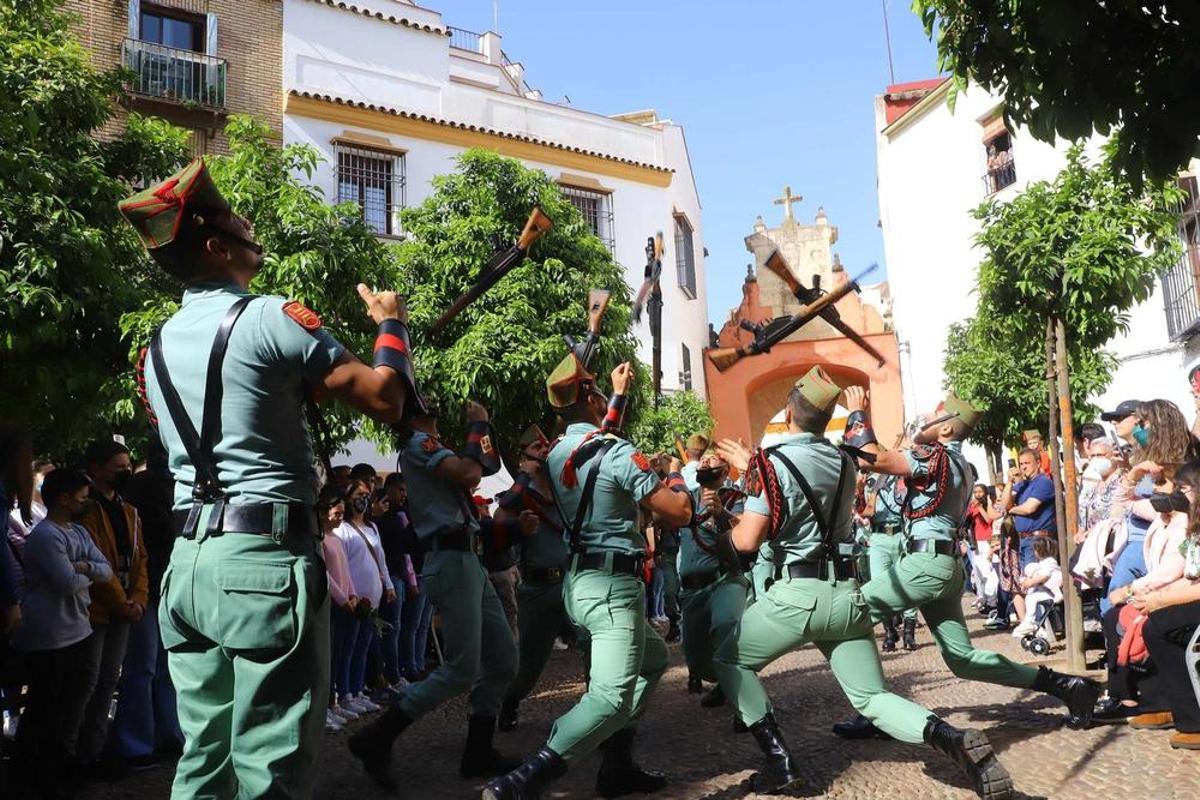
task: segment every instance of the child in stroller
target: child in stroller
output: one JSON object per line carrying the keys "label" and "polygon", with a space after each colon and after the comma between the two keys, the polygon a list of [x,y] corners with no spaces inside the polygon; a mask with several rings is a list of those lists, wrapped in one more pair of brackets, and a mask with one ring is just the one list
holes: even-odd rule
{"label": "child in stroller", "polygon": [[1026,594],[1025,619],[1013,630],[1013,636],[1022,640],[1023,647],[1039,655],[1045,655],[1049,650],[1048,627],[1056,640],[1063,637],[1062,593],[1063,579],[1061,570],[1055,557],[1055,542],[1049,538],[1040,538],[1034,542],[1033,550],[1037,560],[1027,565],[1020,583]]}

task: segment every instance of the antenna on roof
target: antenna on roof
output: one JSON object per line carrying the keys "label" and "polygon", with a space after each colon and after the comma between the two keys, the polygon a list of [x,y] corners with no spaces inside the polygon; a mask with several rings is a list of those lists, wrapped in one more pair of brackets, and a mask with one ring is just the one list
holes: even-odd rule
{"label": "antenna on roof", "polygon": [[493,31],[498,34],[500,33],[499,10],[499,0],[493,0]]}
{"label": "antenna on roof", "polygon": [[885,37],[890,78],[890,84],[893,85],[896,83],[890,37],[890,30],[888,18],[887,0],[881,0],[883,13],[883,18]]}

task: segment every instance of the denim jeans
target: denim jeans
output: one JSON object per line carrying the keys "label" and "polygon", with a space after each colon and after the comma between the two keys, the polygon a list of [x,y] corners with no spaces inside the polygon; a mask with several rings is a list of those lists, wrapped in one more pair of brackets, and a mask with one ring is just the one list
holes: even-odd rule
{"label": "denim jeans", "polygon": [[89,699],[80,719],[77,733],[70,743],[75,749],[75,754],[79,763],[85,765],[95,762],[101,755],[108,734],[113,697],[120,675],[129,638],[131,625],[125,621],[93,625],[93,633],[85,640],[82,651],[83,685],[89,692]]}
{"label": "denim jeans", "polygon": [[151,603],[140,621],[130,626],[127,648],[117,689],[119,701],[107,743],[108,752],[119,759],[151,756],[158,748],[175,749],[182,745],[182,735],[179,729],[173,685],[165,666],[165,650],[161,649],[156,604]]}
{"label": "denim jeans", "polygon": [[1109,583],[1107,591],[1101,599],[1100,604],[1102,613],[1106,613],[1111,607],[1108,598],[1108,594],[1117,589],[1128,585],[1138,578],[1148,574],[1144,556],[1144,534],[1140,536],[1130,536],[1114,563],[1112,576]]}
{"label": "denim jeans", "polygon": [[653,570],[650,587],[646,595],[647,601],[647,615],[654,620],[666,617],[665,606],[665,574],[661,567],[656,566]]}
{"label": "denim jeans", "polygon": [[353,614],[342,608],[331,605],[331,682],[336,695],[340,697],[351,693],[351,662],[354,645],[357,639],[360,622]]}
{"label": "denim jeans", "polygon": [[418,577],[419,594],[415,599],[406,599],[402,608],[400,630],[400,661],[403,672],[409,677],[419,675],[425,671],[425,657],[428,635],[432,619],[433,608],[423,579]]}
{"label": "denim jeans", "polygon": [[349,689],[351,694],[359,694],[363,691],[366,684],[368,653],[376,637],[376,629],[374,623],[369,620],[360,620],[352,648],[350,663]]}
{"label": "denim jeans", "polygon": [[406,598],[405,593],[406,585],[402,576],[392,574],[391,578],[396,591],[396,601],[382,604],[379,612],[380,616],[389,627],[378,640],[384,678],[390,684],[396,684],[401,676],[400,649],[400,639],[402,612]]}

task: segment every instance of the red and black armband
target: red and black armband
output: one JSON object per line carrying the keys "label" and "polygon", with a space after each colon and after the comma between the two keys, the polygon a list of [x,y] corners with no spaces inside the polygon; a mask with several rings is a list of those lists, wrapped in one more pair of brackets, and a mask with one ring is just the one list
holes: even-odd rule
{"label": "red and black armband", "polygon": [[691,495],[685,480],[680,472],[671,472],[664,479],[667,487],[673,491],[686,493]]}
{"label": "red and black armband", "polygon": [[466,443],[458,455],[463,458],[470,458],[480,464],[483,476],[489,476],[499,471],[501,464],[499,453],[495,446],[495,432],[490,422],[486,421],[473,421],[468,426]]}
{"label": "red and black armband", "polygon": [[877,440],[866,411],[862,410],[856,410],[849,413],[845,427],[844,443],[852,447],[860,449],[871,444],[876,444]]}
{"label": "red and black armband", "polygon": [[610,398],[606,414],[600,427],[603,432],[614,432],[619,430],[622,425],[626,404],[626,396],[622,394],[614,394]]}
{"label": "red and black armband", "polygon": [[145,365],[148,352],[148,348],[141,348],[136,367],[136,373],[137,391],[144,409],[152,426],[156,429],[158,428],[158,420],[149,400],[146,383],[145,372]]}
{"label": "red and black armband", "polygon": [[379,324],[374,346],[374,357],[373,366],[389,366],[402,376],[412,375],[410,338],[407,325],[395,319],[386,319]]}

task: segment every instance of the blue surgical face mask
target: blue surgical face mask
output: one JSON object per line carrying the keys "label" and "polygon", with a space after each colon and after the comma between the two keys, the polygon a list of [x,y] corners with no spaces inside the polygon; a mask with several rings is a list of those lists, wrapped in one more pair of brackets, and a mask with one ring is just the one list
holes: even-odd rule
{"label": "blue surgical face mask", "polygon": [[1132,436],[1139,446],[1144,448],[1148,446],[1150,437],[1150,427],[1141,423],[1137,423],[1132,431]]}

